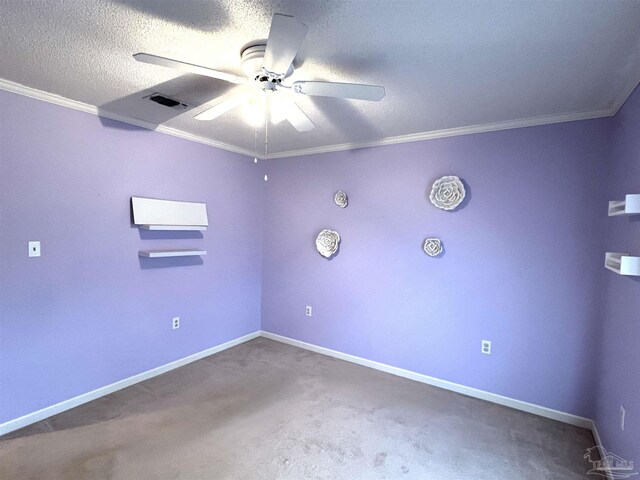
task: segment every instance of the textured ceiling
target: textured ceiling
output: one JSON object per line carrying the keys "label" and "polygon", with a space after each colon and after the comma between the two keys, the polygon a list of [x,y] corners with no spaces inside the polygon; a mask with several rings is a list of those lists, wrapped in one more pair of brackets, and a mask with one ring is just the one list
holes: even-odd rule
{"label": "textured ceiling", "polygon": [[[231,112],[211,122],[194,121],[193,116],[205,109],[208,102],[235,87],[223,81],[178,73],[162,67],[137,63],[131,55],[145,52],[241,74],[239,52],[251,40],[267,38],[272,15],[277,12],[296,16],[308,25],[310,31],[298,55],[293,80],[327,80],[385,85],[387,96],[380,103],[296,96],[299,105],[318,126],[310,132],[298,133],[286,122],[269,127],[269,153],[273,155],[340,144],[368,144],[399,136],[462,127],[569,114],[611,115],[640,79],[640,1],[579,0],[547,1],[390,1],[358,0],[322,1],[109,0],[97,1],[75,0],[55,1],[0,0],[0,78],[5,80],[96,106],[102,111],[165,126],[248,151],[254,151],[255,139],[254,128],[246,124],[239,112]],[[178,112],[142,99],[156,90],[190,104],[190,109]],[[258,132],[258,150],[264,154],[263,131]]]}

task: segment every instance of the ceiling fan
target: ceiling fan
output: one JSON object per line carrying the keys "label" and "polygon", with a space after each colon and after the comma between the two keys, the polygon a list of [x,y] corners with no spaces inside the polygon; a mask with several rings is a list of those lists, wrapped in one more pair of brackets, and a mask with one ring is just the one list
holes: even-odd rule
{"label": "ceiling fan", "polygon": [[250,45],[241,52],[241,65],[246,77],[183,62],[146,53],[138,53],[133,55],[136,60],[141,62],[175,69],[179,71],[206,76],[253,88],[234,89],[231,93],[219,97],[214,105],[194,117],[199,120],[212,120],[239,106],[249,106],[262,112],[261,121],[264,121],[266,104],[268,99],[271,122],[276,124],[286,119],[300,132],[311,130],[315,125],[299,107],[289,95],[266,95],[266,93],[288,92],[296,94],[376,101],[381,100],[386,95],[383,86],[317,81],[296,81],[289,85],[281,83],[294,72],[293,61],[308,31],[307,26],[292,16],[275,14],[272,20],[269,36],[267,42]]}

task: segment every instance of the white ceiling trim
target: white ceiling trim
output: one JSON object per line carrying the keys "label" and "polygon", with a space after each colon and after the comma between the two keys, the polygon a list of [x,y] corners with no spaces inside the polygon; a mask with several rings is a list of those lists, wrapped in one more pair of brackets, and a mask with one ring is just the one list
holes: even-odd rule
{"label": "white ceiling trim", "polygon": [[[449,137],[544,125],[614,116],[634,90],[638,82],[633,80],[626,87],[615,104],[610,108],[602,110],[535,117],[508,121],[438,130],[383,138],[372,142],[337,144],[290,151],[269,155],[268,159],[275,159],[375,147]],[[98,110],[96,106],[91,105],[39,90],[0,78],[0,89],[87,113],[149,129],[187,140],[211,146],[250,157],[256,156],[254,152],[223,143],[214,141],[173,128],[161,125],[157,126],[146,121]],[[266,159],[261,155],[257,155],[261,159]]]}
{"label": "white ceiling trim", "polygon": [[545,116],[486,124],[452,128],[384,138],[376,141],[360,143],[348,143],[291,151],[270,155],[269,159],[283,158],[358,149],[413,142],[456,136],[499,131],[527,127],[606,117],[615,115],[616,109],[611,108],[589,112],[564,114]]}
{"label": "white ceiling trim", "polygon": [[612,116],[616,115],[620,109],[631,95],[635,89],[640,83],[640,78],[630,78],[628,82],[623,87],[621,91],[619,96],[614,103],[612,110],[613,111]]}
{"label": "white ceiling trim", "polygon": [[152,130],[187,140],[219,148],[223,150],[248,156],[249,157],[254,157],[254,153],[250,151],[220,142],[218,142],[173,128],[162,125],[156,125],[150,122],[126,116],[115,114],[109,112],[101,111],[95,106],[43,91],[39,90],[6,80],[0,78],[0,89],[39,100],[80,111],[98,116]]}

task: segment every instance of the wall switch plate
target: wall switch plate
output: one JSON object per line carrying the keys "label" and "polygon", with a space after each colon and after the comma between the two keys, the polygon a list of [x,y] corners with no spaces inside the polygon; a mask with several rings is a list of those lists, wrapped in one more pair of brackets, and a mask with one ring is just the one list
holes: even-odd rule
{"label": "wall switch plate", "polygon": [[29,253],[28,256],[31,257],[39,257],[41,256],[40,243],[39,241],[29,241],[28,244]]}
{"label": "wall switch plate", "polygon": [[305,312],[306,316],[312,317],[312,307],[310,306],[306,306]]}
{"label": "wall switch plate", "polygon": [[482,340],[481,343],[481,353],[489,355],[491,354],[491,341],[487,340]]}
{"label": "wall switch plate", "polygon": [[625,421],[626,411],[623,405],[620,405],[619,413],[620,419],[620,427],[622,431],[624,431]]}
{"label": "wall switch plate", "polygon": [[172,320],[172,327],[173,329],[177,329],[180,328],[180,317],[173,317]]}

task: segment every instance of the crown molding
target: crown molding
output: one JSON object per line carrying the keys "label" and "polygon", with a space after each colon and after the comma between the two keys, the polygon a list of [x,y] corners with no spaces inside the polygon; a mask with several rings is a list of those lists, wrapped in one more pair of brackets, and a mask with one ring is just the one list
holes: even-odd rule
{"label": "crown molding", "polygon": [[254,157],[254,153],[250,151],[231,145],[213,140],[170,127],[162,125],[157,125],[151,122],[101,110],[95,106],[23,85],[0,78],[0,90],[3,90],[79,111],[144,128],[190,141],[203,144],[231,152],[243,155],[250,157]]}
{"label": "crown molding", "polygon": [[601,110],[544,116],[485,124],[451,128],[383,138],[379,140],[359,143],[347,143],[309,148],[270,154],[268,160],[275,159],[335,152],[413,142],[449,137],[482,133],[559,123],[614,116],[617,111],[616,107]]}
{"label": "crown molding", "polygon": [[640,83],[640,78],[634,78],[625,84],[620,94],[614,102],[612,108],[612,116],[616,115],[620,109],[631,95],[635,89]]}
{"label": "crown molding", "polygon": [[485,124],[460,127],[388,137],[373,141],[356,143],[345,143],[287,151],[269,154],[268,158],[249,150],[213,140],[170,127],[155,124],[143,120],[99,110],[98,107],[6,80],[0,78],[0,89],[61,106],[117,121],[130,124],[187,140],[207,145],[227,151],[251,157],[256,157],[262,160],[269,160],[375,147],[481,133],[552,124],[614,116],[634,90],[638,83],[637,79],[626,84],[621,94],[610,108],[587,112],[578,112],[535,117]]}

